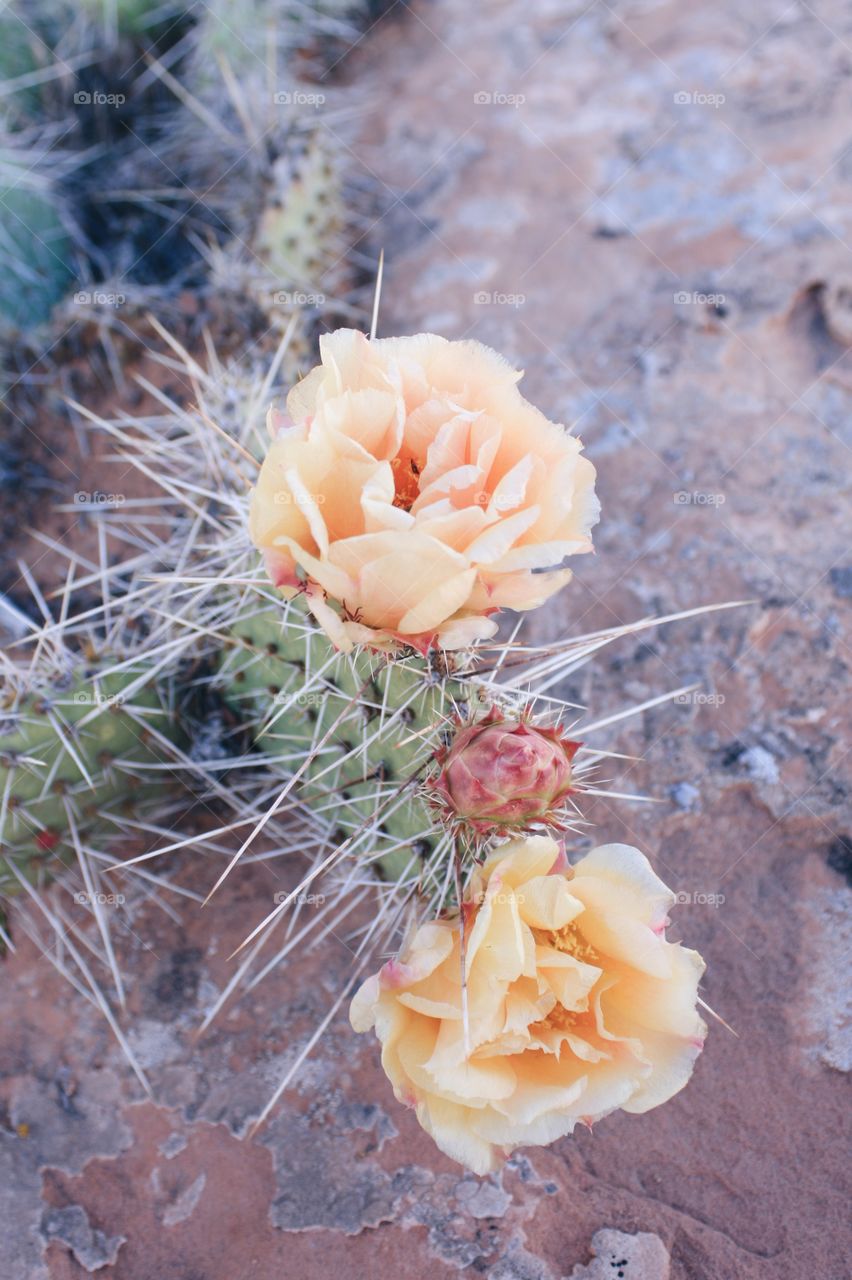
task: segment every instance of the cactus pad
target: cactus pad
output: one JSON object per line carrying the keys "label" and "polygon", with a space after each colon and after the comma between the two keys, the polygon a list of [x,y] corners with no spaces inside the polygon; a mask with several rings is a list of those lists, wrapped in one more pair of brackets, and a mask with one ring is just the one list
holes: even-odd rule
{"label": "cactus pad", "polygon": [[[152,771],[147,781],[143,766],[162,762],[168,742],[180,740],[180,731],[158,688],[149,682],[137,687],[143,666],[109,673],[77,676],[64,688],[24,693],[0,714],[0,848],[6,859],[13,859],[19,870],[33,879],[46,862],[73,856],[75,836],[91,828],[104,812],[134,803],[160,786],[161,774]],[[15,876],[6,869],[0,867],[0,891],[15,887]]]}
{"label": "cactus pad", "polygon": [[232,630],[233,645],[218,673],[226,700],[242,718],[253,723],[256,748],[286,765],[289,774],[302,769],[300,795],[303,801],[330,820],[340,842],[363,833],[385,879],[398,880],[419,872],[420,861],[428,861],[444,834],[417,787],[452,715],[473,692],[472,687],[416,658],[387,660],[363,650],[351,655],[337,654],[324,634],[314,627],[295,602],[286,613],[267,608],[241,620]]}

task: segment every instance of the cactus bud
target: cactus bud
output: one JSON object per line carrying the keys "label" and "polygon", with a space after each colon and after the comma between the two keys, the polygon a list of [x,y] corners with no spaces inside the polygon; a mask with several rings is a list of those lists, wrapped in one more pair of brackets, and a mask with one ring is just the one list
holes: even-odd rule
{"label": "cactus bud", "polygon": [[559,729],[536,726],[524,719],[508,717],[494,706],[485,718],[460,730],[450,745],[439,754],[440,771],[434,783],[435,798],[452,819],[478,831],[525,828],[534,823],[556,821],[556,811],[573,788],[572,760],[580,745],[565,738]]}

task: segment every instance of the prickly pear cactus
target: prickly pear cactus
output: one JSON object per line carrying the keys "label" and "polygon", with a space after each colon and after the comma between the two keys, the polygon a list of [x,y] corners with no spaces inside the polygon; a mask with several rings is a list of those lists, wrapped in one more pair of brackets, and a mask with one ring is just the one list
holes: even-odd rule
{"label": "prickly pear cactus", "polygon": [[372,828],[370,854],[376,854],[382,876],[395,881],[418,874],[420,864],[433,853],[443,833],[418,787],[431,763],[436,735],[477,695],[476,687],[415,658],[387,660],[364,651],[351,655],[338,654],[295,603],[291,604],[283,624],[281,610],[265,609],[236,623],[232,632],[234,644],[219,670],[225,698],[241,718],[253,724],[257,749],[285,764],[291,774],[301,770],[299,795],[303,802],[332,820],[339,842]]}
{"label": "prickly pear cactus", "polygon": [[163,785],[160,771],[145,772],[144,766],[163,763],[169,743],[179,743],[183,734],[160,689],[148,680],[139,685],[146,668],[141,665],[119,671],[76,675],[63,690],[58,684],[13,696],[10,704],[0,712],[0,845],[0,891],[15,889],[18,880],[6,863],[13,860],[18,870],[32,880],[51,860],[73,857],[76,838],[102,822],[105,813],[136,804],[143,795],[151,794]]}
{"label": "prickly pear cactus", "polygon": [[[211,290],[219,299],[228,298],[236,316],[243,315],[248,302],[248,322],[276,342],[285,331],[289,334],[281,365],[285,381],[292,384],[313,361],[318,316],[334,311],[351,280],[345,230],[353,222],[344,197],[339,153],[317,129],[304,129],[304,121],[292,120],[292,106],[274,107],[283,115],[274,127],[276,159],[258,161],[254,154],[244,179],[242,204],[235,201],[230,220],[231,238],[206,250]],[[302,113],[313,109],[296,104]]]}
{"label": "prickly pear cactus", "polygon": [[289,285],[306,291],[320,279],[329,259],[329,249],[341,226],[341,202],[340,177],[333,159],[318,133],[312,137],[299,158],[282,157],[274,164],[271,188],[256,232],[256,251],[272,276],[281,281],[284,288]]}
{"label": "prickly pear cactus", "polygon": [[246,260],[241,246],[236,246],[247,292],[269,319],[269,323],[283,329],[295,313],[300,315],[288,347],[288,366],[295,370],[311,361],[311,319],[339,289],[342,253],[342,232],[345,222],[342,179],[333,153],[318,131],[311,133],[297,156],[288,152],[276,160],[266,181],[264,203],[251,240],[251,259]]}
{"label": "prickly pear cactus", "polygon": [[0,264],[3,268],[0,280],[0,327],[7,325],[22,329],[29,329],[47,320],[55,303],[63,296],[73,276],[73,254],[70,238],[59,216],[56,196],[48,183],[40,181],[27,171],[27,152],[19,154],[6,147],[0,155],[0,207],[4,211],[0,223]]}
{"label": "prickly pear cactus", "polygon": [[[17,14],[13,5],[7,3],[0,14],[0,75],[5,87],[5,128],[13,128],[18,121],[18,116],[38,101],[38,91],[28,80],[38,68],[36,53],[39,45],[30,28]],[[24,87],[17,87],[18,82],[23,82]],[[34,20],[30,14],[30,26]]]}

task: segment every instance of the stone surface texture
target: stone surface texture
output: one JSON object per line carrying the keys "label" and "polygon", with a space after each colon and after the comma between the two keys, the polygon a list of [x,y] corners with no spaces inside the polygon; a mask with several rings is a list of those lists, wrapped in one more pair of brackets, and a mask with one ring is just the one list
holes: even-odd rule
{"label": "stone surface texture", "polygon": [[[612,727],[606,746],[635,758],[613,764],[613,790],[646,792],[663,803],[647,807],[599,797],[588,807],[600,838],[637,843],[680,896],[672,930],[708,959],[704,997],[737,1034],[714,1022],[690,1087],[657,1113],[611,1118],[548,1149],[517,1152],[500,1175],[478,1180],[445,1160],[389,1093],[374,1044],[337,1018],[267,1126],[250,1141],[245,1131],[351,971],[344,934],[268,977],[196,1041],[194,1029],[232,971],[227,956],[297,873],[278,862],[244,868],[203,912],[187,901],[176,920],[151,901],[129,908],[116,926],[129,987],[128,1033],[154,1087],[144,1095],[103,1021],[23,938],[0,983],[0,1275],[16,1280],[300,1280],[318,1276],[447,1280],[465,1271],[495,1280],[799,1280],[849,1277],[848,1167],[841,1144],[850,1065],[848,993],[850,832],[848,675],[852,560],[848,507],[852,386],[852,14],[844,3],[523,0],[401,0],[368,32],[342,69],[360,120],[350,166],[374,202],[360,251],[387,253],[379,332],[435,331],[489,342],[526,369],[525,392],[551,416],[576,426],[599,470],[603,513],[594,556],[577,561],[575,582],[530,623],[540,641],[730,599],[752,602],[621,640],[560,690],[601,715],[693,682],[699,690]],[[210,886],[210,868],[183,861],[176,875],[199,892]],[[69,488],[102,488],[68,448]]]}
{"label": "stone surface texture", "polygon": [[625,1276],[629,1280],[668,1280],[670,1273],[670,1256],[657,1235],[643,1232],[633,1235],[611,1229],[602,1229],[592,1238],[593,1260],[586,1266],[580,1265],[572,1271],[570,1280],[613,1280],[613,1275],[620,1280]]}

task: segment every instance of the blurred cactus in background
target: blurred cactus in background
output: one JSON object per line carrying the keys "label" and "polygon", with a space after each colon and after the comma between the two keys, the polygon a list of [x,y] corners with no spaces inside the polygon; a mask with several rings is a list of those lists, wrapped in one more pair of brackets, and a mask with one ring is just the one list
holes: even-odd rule
{"label": "blurred cactus in background", "polygon": [[[359,6],[322,6],[232,3],[207,6],[199,14],[171,4],[90,0],[76,7],[58,0],[41,0],[35,5],[10,4],[0,17],[0,72],[5,80],[0,138],[0,263],[4,268],[0,315],[16,329],[29,330],[48,321],[53,307],[76,285],[123,297],[122,325],[130,322],[134,308],[159,311],[182,286],[205,291],[213,250],[226,248],[230,259],[243,254],[253,267],[241,280],[249,299],[266,312],[281,313],[276,293],[331,293],[321,269],[341,256],[339,234],[345,220],[334,141],[319,126],[317,106],[330,92],[311,91],[306,76],[319,66],[311,54],[334,36],[354,40]],[[116,324],[116,317],[79,298],[101,325]]]}
{"label": "blurred cactus in background", "polygon": [[352,296],[360,268],[350,251],[357,203],[345,186],[339,119],[327,130],[325,104],[332,110],[334,86],[316,83],[355,40],[370,6],[233,2],[195,8],[140,0],[14,0],[0,12],[0,74],[4,80],[0,116],[0,378],[4,417],[0,450],[0,489],[4,497],[4,533],[12,537],[30,517],[39,494],[63,484],[28,424],[64,417],[62,396],[77,390],[75,366],[85,367],[87,400],[97,385],[123,394],[141,354],[162,344],[149,322],[152,315],[191,345],[208,330],[221,348],[237,355],[246,347],[272,354],[289,325],[282,371],[291,382],[309,361],[317,326],[335,315],[353,318]]}
{"label": "blurred cactus in background", "polygon": [[54,306],[63,296],[73,279],[75,258],[71,236],[61,217],[61,207],[54,185],[41,177],[31,163],[32,157],[25,149],[6,145],[0,157],[0,329],[24,330],[46,323]]}

